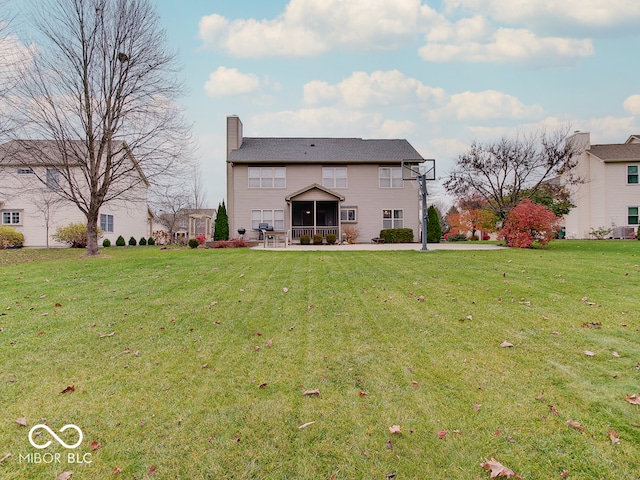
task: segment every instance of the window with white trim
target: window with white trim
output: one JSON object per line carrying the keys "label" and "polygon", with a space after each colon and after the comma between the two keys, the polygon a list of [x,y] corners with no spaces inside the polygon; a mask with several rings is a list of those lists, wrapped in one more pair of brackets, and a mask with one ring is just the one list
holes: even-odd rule
{"label": "window with white trim", "polygon": [[347,188],[347,167],[322,167],[322,186],[329,188]]}
{"label": "window with white trim", "polygon": [[284,210],[278,209],[255,209],[251,211],[251,222],[253,230],[258,230],[260,223],[267,224],[276,231],[284,231]]}
{"label": "window with white trim", "polygon": [[248,167],[248,184],[249,188],[286,188],[286,167]]}
{"label": "window with white trim", "polygon": [[60,189],[60,172],[56,169],[47,169],[46,174],[46,184],[48,188],[53,189]]}
{"label": "window with white trim", "polygon": [[383,218],[382,227],[383,229],[398,228],[403,228],[403,209],[384,209],[383,212]]}
{"label": "window with white trim", "polygon": [[639,209],[638,205],[633,207],[628,207],[628,225],[639,225]]}
{"label": "window with white trim", "polygon": [[105,214],[100,214],[100,227],[104,233],[113,233],[114,231],[114,219],[113,215]]}
{"label": "window with white trim", "polygon": [[2,213],[2,225],[20,225],[22,217],[20,210],[3,210]]}
{"label": "window with white trim", "polygon": [[379,188],[403,188],[402,170],[401,167],[379,167]]}
{"label": "window with white trim", "polygon": [[341,206],[340,212],[341,218],[341,223],[357,223],[357,207],[345,206]]}
{"label": "window with white trim", "polygon": [[630,184],[638,184],[639,182],[639,178],[638,165],[627,165],[627,183]]}

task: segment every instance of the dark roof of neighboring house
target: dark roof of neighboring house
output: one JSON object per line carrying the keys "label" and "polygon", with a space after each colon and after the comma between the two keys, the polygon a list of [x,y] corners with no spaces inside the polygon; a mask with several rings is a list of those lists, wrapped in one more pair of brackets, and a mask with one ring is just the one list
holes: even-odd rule
{"label": "dark roof of neighboring house", "polygon": [[625,144],[614,144],[592,145],[588,151],[591,154],[606,162],[621,161],[640,161],[640,143],[627,143]]}
{"label": "dark roof of neighboring house", "polygon": [[362,163],[399,162],[404,159],[422,159],[421,155],[405,139],[392,139],[388,140],[351,138],[244,138],[241,147],[230,152],[227,160],[234,163]]}

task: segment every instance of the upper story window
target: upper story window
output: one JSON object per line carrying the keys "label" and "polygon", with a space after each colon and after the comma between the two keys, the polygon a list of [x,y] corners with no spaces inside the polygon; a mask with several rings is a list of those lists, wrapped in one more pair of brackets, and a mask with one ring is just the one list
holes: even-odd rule
{"label": "upper story window", "polygon": [[46,174],[46,184],[48,188],[53,189],[60,189],[60,172],[56,169],[47,169]]}
{"label": "upper story window", "polygon": [[379,167],[379,184],[380,188],[403,188],[402,170],[401,167]]}
{"label": "upper story window", "polygon": [[10,211],[6,210],[2,212],[2,225],[21,225],[21,211]]}
{"label": "upper story window", "polygon": [[18,168],[17,170],[17,174],[22,175],[30,174],[34,174],[34,172],[32,168]]}
{"label": "upper story window", "polygon": [[329,188],[347,188],[347,167],[323,167],[322,170],[322,186]]}
{"label": "upper story window", "polygon": [[248,167],[249,188],[286,188],[286,167]]}
{"label": "upper story window", "polygon": [[628,165],[627,168],[627,183],[630,184],[638,184],[639,182],[638,165]]}

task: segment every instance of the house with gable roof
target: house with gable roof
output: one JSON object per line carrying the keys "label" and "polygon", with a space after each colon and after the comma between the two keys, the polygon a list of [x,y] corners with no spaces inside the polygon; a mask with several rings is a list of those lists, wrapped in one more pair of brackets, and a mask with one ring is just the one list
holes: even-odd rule
{"label": "house with gable roof", "polygon": [[236,116],[228,116],[227,121],[227,209],[231,237],[244,232],[245,240],[261,239],[261,229],[273,230],[275,236],[288,237],[291,242],[299,242],[301,236],[319,234],[326,238],[326,234],[335,234],[339,241],[347,229],[358,230],[357,242],[369,242],[387,228],[411,228],[414,233],[414,241],[418,241],[420,233],[420,215],[419,192],[416,182],[404,181],[401,162],[410,159],[416,163],[425,160],[404,138],[387,140],[352,138],[266,138],[244,137],[242,121]]}
{"label": "house with gable roof", "polygon": [[[42,140],[12,141],[0,145],[0,225],[12,227],[23,234],[25,238],[24,247],[59,247],[67,245],[57,243],[51,238],[57,228],[72,223],[86,223],[86,217],[75,204],[57,193],[63,180],[61,170],[68,166],[72,175],[82,176],[80,170],[75,172],[74,164],[64,163],[56,141]],[[99,223],[105,239],[109,239],[113,246],[120,234],[127,240],[133,236],[137,241],[142,237],[148,238],[151,234],[152,214],[148,207],[147,197],[149,184],[144,174],[131,154],[127,153],[131,167],[117,180],[128,188],[126,198],[112,198],[100,208]],[[76,141],[72,146],[80,151],[84,148],[82,142]]]}
{"label": "house with gable roof", "polygon": [[566,140],[576,142],[582,152],[578,161],[577,172],[586,182],[571,187],[572,199],[576,206],[565,217],[566,238],[591,239],[590,231],[603,227],[611,230],[611,238],[633,238],[638,232],[640,208],[640,135],[631,135],[624,144],[591,144],[589,132],[577,132]]}

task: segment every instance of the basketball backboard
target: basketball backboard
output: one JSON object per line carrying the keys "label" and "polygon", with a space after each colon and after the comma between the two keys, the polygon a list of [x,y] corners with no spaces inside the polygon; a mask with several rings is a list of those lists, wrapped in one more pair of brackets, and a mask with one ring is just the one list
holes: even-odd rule
{"label": "basketball backboard", "polygon": [[436,180],[435,165],[435,159],[406,159],[401,162],[402,170],[403,180],[416,180],[419,175],[424,176],[425,180]]}

